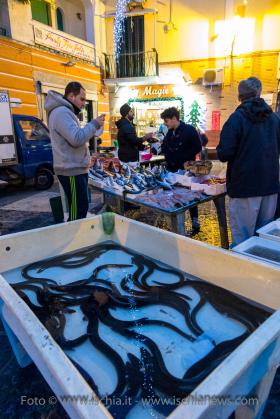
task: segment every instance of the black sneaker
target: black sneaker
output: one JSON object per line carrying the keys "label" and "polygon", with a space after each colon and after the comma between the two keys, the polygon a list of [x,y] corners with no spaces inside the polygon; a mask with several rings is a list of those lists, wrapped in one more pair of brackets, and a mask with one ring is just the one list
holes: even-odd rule
{"label": "black sneaker", "polygon": [[192,237],[199,233],[200,231],[200,226],[196,226],[192,227],[192,229],[186,232],[186,236],[188,237]]}

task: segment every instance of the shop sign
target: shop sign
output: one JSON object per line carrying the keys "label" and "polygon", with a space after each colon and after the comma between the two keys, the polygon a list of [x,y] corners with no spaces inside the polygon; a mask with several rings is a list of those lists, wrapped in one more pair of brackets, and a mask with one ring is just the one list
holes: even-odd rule
{"label": "shop sign", "polygon": [[159,98],[172,97],[176,96],[173,89],[175,85],[146,85],[144,86],[139,86],[137,87],[138,93],[138,99],[152,99]]}
{"label": "shop sign", "polygon": [[35,43],[58,51],[77,57],[81,59],[90,61],[94,61],[94,48],[76,41],[60,35],[53,31],[44,28],[40,26],[34,26],[34,33]]}
{"label": "shop sign", "polygon": [[221,112],[219,111],[212,111],[212,130],[217,131],[221,130],[220,129],[220,122]]}

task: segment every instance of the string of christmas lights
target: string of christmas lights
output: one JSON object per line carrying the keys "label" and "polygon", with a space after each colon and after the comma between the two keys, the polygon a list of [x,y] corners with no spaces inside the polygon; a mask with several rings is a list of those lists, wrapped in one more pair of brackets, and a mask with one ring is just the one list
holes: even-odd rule
{"label": "string of christmas lights", "polygon": [[123,39],[123,24],[125,17],[127,6],[130,0],[117,0],[116,5],[116,11],[114,25],[114,52],[116,60],[118,60],[121,49],[121,47]]}

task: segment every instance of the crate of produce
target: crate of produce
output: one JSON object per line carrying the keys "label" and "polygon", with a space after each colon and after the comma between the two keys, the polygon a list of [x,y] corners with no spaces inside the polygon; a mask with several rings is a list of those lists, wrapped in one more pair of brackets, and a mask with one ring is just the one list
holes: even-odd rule
{"label": "crate of produce", "polygon": [[201,161],[203,160],[198,160],[196,161],[189,161],[184,164],[184,168],[189,171],[193,173],[195,175],[205,175],[209,174],[211,170],[213,165],[211,161],[209,160]]}

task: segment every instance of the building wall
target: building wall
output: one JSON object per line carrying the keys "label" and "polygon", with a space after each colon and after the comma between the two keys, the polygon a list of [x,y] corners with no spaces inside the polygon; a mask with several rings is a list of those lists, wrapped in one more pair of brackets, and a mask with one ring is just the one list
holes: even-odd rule
{"label": "building wall", "polygon": [[[198,0],[172,0],[171,24],[168,24],[170,19],[170,1],[161,2],[153,0],[144,2],[145,9],[156,9],[156,48],[159,54],[159,62],[168,62],[210,58],[244,54],[260,51],[280,50],[280,2],[276,0],[267,0],[263,2],[258,0],[249,0],[247,6],[240,0],[218,0],[214,1]],[[146,50],[151,50],[154,46],[154,14],[145,14],[145,44]],[[107,53],[113,53],[113,19],[107,19]],[[108,6],[107,11],[113,8]],[[163,28],[168,28],[166,33]]]}
{"label": "building wall", "polygon": [[[73,0],[56,0],[55,8],[61,8],[63,13],[64,31],[72,35],[82,39],[86,40],[85,21],[85,10],[83,5],[80,0],[71,1]],[[56,14],[54,18],[53,26],[57,28]],[[77,14],[80,14],[81,19],[78,18]]]}
{"label": "building wall", "polygon": [[[157,9],[156,21],[153,13],[145,14],[145,50],[149,51],[155,46],[159,55],[159,67],[160,78],[159,83],[176,83],[183,75],[185,80],[190,80],[191,84],[180,86],[181,94],[185,100],[185,112],[187,117],[188,110],[193,100],[197,99],[206,112],[206,127],[210,137],[210,144],[214,145],[218,140],[219,132],[212,132],[212,111],[220,111],[220,127],[238,105],[237,94],[237,87],[240,80],[252,76],[260,78],[263,84],[263,93],[270,98],[274,110],[278,91],[278,57],[280,49],[280,0],[268,0],[264,2],[257,0],[248,0],[247,5],[241,0],[218,0],[214,1],[198,0],[174,0],[162,2],[154,0],[149,0],[144,3],[144,9]],[[217,69],[222,67],[225,75],[224,82],[221,86],[205,87],[202,84],[203,71],[207,69]],[[113,18],[106,18],[106,29],[107,53],[113,54]],[[114,99],[123,100],[117,95],[111,93],[114,103],[119,103]],[[153,84],[155,82],[147,78],[147,83]],[[170,4],[172,4],[171,22],[170,19]],[[112,5],[106,9],[112,11]]]}
{"label": "building wall", "polygon": [[[190,61],[181,62],[180,67],[185,74],[189,74],[194,83],[186,88],[189,90],[186,96],[190,98],[196,98],[206,110],[206,130],[211,131],[212,121],[212,111],[217,110],[221,112],[221,127],[233,111],[238,105],[237,90],[238,84],[241,80],[251,76],[256,76],[262,81],[264,98],[272,99],[272,108],[275,110],[278,88],[277,72],[278,68],[278,58],[279,54],[276,52],[265,52],[224,59],[214,59]],[[201,83],[202,71],[209,68],[225,68],[225,78],[222,86],[204,87]],[[214,145],[218,142],[219,132],[210,132],[210,145]]]}
{"label": "building wall", "polygon": [[[94,43],[94,9],[102,0],[91,1],[93,0],[55,0],[55,2],[49,0],[45,0],[51,3],[50,11],[52,27],[57,29],[56,14],[56,7],[61,7],[64,15],[64,20],[65,32],[71,35],[89,42]],[[8,3],[10,26],[11,26],[11,35],[13,39],[30,44],[34,44],[33,25],[31,7],[28,2],[24,3],[17,0],[9,0]],[[77,13],[80,14],[81,19],[78,18]],[[22,22],[24,22],[24,31],[23,29]]]}
{"label": "building wall", "polygon": [[105,7],[104,3],[101,0],[95,1],[94,18],[95,37],[95,41],[96,53],[100,63],[104,62],[103,58],[103,54],[106,53],[107,49],[106,42],[106,32],[104,15],[105,13]]}
{"label": "building wall", "polygon": [[[88,86],[92,86],[92,90],[96,89],[98,97],[98,112],[106,113],[107,117],[109,114],[109,99],[108,94],[102,82],[101,74],[99,68],[92,65],[77,61],[75,67],[67,67],[61,64],[68,62],[69,58],[65,58],[58,54],[48,52],[35,47],[0,37],[0,90],[8,90],[11,97],[21,99],[22,103],[22,107],[13,109],[13,113],[32,115],[42,117],[41,108],[41,95],[36,94],[36,80],[38,80],[38,73],[43,73],[46,78],[50,76],[54,84],[56,79],[65,80],[65,86],[69,80],[79,81]],[[109,145],[110,141],[108,116],[105,125],[105,131],[102,137],[104,145]]]}
{"label": "building wall", "polygon": [[[170,20],[170,13],[169,2],[165,2],[165,5],[151,1],[144,5],[148,8],[155,8],[159,11],[156,17],[156,48],[159,54],[159,62],[165,62],[191,59],[206,58],[214,55],[213,45],[209,42],[209,38],[214,35],[215,20],[220,20],[224,18],[224,0],[209,1],[201,0],[194,1],[178,0],[173,1],[171,18],[172,24],[168,24]],[[147,51],[154,47],[154,42],[152,34],[154,29],[154,20],[153,15],[147,15],[145,19],[145,39]],[[166,24],[168,27],[168,32],[163,31]]]}
{"label": "building wall", "polygon": [[[11,35],[12,39],[17,40],[24,43],[30,44],[34,44],[34,39],[32,21],[31,6],[27,2],[27,4],[20,2],[16,0],[8,0],[9,14],[10,21]],[[23,21],[24,23],[24,31],[23,28]]]}
{"label": "building wall", "polygon": [[10,23],[8,7],[7,0],[0,0],[0,28],[6,30],[6,33],[8,37],[10,34]]}

